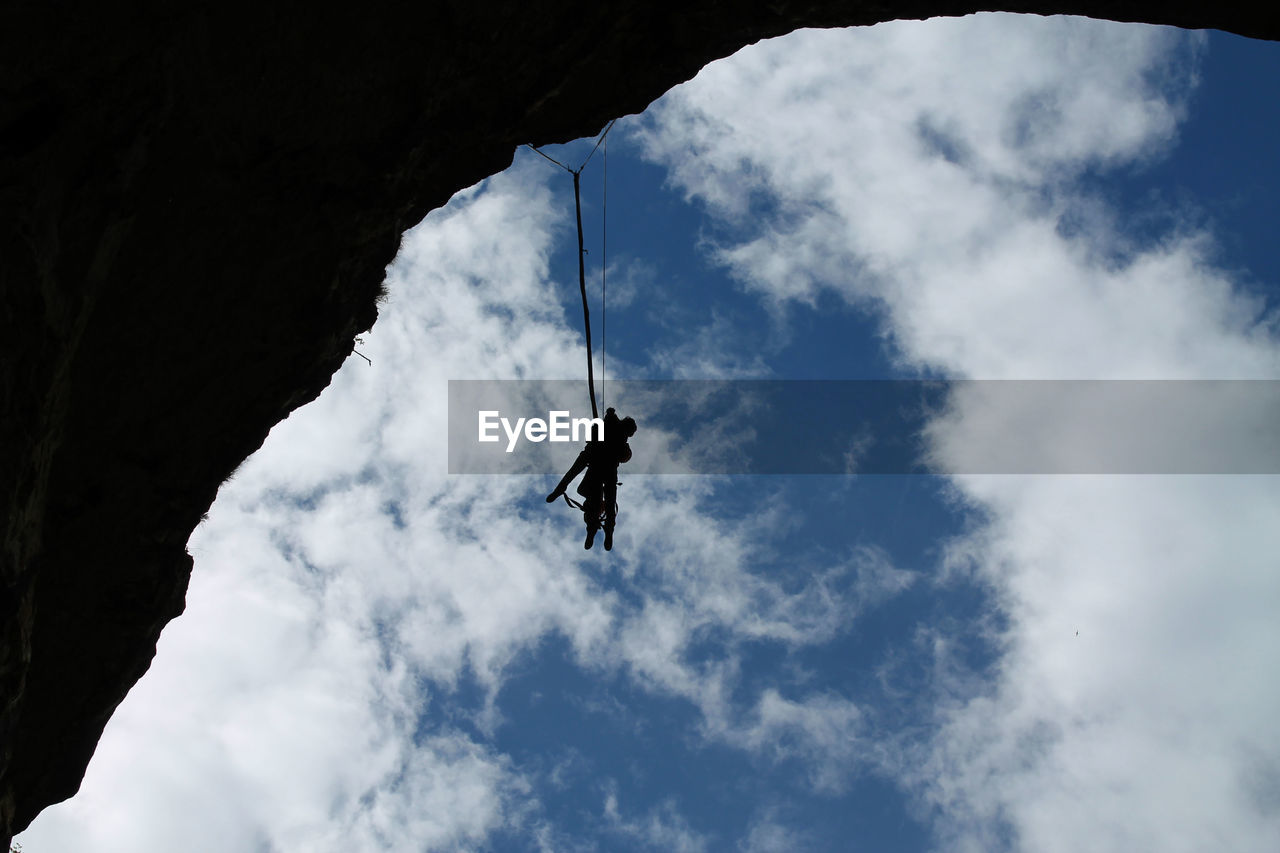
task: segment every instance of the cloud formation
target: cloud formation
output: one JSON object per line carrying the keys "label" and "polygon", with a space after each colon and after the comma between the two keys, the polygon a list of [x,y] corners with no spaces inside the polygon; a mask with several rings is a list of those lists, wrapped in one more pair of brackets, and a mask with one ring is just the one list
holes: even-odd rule
{"label": "cloud formation", "polygon": [[[554,179],[531,154],[509,171],[461,194],[408,235],[388,276],[392,298],[372,335],[319,400],[288,418],[228,484],[191,546],[197,560],[186,613],[165,631],[154,666],[112,719],[78,797],[43,814],[23,839],[30,851],[475,849],[490,846],[777,850],[822,843],[795,825],[785,798],[753,796],[732,837],[708,832],[677,796],[638,796],[596,743],[546,744],[535,758],[503,745],[520,720],[509,694],[520,673],[561,648],[568,667],[599,687],[576,702],[594,716],[639,730],[675,724],[661,748],[691,750],[708,762],[739,754],[791,796],[837,804],[867,772],[888,775],[911,796],[944,849],[1123,850],[1274,849],[1280,811],[1280,737],[1274,724],[1277,579],[1266,556],[1276,552],[1277,487],[1265,477],[957,477],[950,483],[952,504],[972,525],[942,551],[934,577],[900,567],[875,540],[797,548],[785,487],[754,489],[746,510],[723,506],[734,484],[709,478],[627,478],[617,548],[607,563],[581,549],[578,521],[541,503],[548,482],[445,475],[446,380],[464,378],[577,378],[582,344],[560,304],[550,248],[569,226]],[[1273,320],[1209,259],[1210,235],[1185,230],[1138,240],[1078,183],[1081,176],[1136,167],[1168,150],[1175,137],[1201,41],[1184,33],[1073,20],[980,16],[830,33],[802,33],[741,52],[665,98],[637,132],[645,150],[717,224],[714,256],[783,323],[832,296],[876,315],[902,372],[985,378],[1274,378],[1278,359]],[[902,596],[962,587],[982,590],[986,612],[919,624],[860,687],[840,639]],[[652,362],[734,375],[768,370],[748,337],[714,322],[683,351]],[[582,779],[593,797],[572,829],[550,800]],[[823,681],[808,670],[815,650],[836,656],[839,678]],[[977,664],[963,650],[978,642],[999,653]]]}
{"label": "cloud formation", "polygon": [[[877,314],[902,371],[969,378],[1275,378],[1280,372],[1275,316],[1211,262],[1212,235],[1184,230],[1141,241],[1077,181],[1084,174],[1137,167],[1168,150],[1184,108],[1201,40],[1176,31],[1075,20],[979,16],[956,21],[885,25],[857,35],[811,32],[759,47],[705,71],[657,105],[640,137],[647,155],[670,169],[676,186],[725,224],[716,255],[744,287],[784,311],[804,311],[826,292]],[[1280,730],[1267,718],[1277,699],[1270,679],[1280,638],[1274,617],[1280,581],[1271,568],[1280,491],[1272,477],[1027,477],[955,477],[955,496],[980,522],[951,546],[946,578],[962,573],[989,590],[992,618],[979,625],[1000,651],[988,679],[962,669],[945,651],[964,638],[935,633],[941,670],[929,695],[933,734],[919,741],[903,733],[885,765],[933,816],[944,849],[1113,850],[1273,849],[1280,838]],[[1034,425],[1052,441],[1056,420],[1051,408]],[[973,424],[934,423],[936,441]]]}
{"label": "cloud formation", "polygon": [[[23,839],[30,849],[130,850],[470,849],[500,838],[539,839],[551,849],[572,836],[549,821],[542,799],[546,768],[518,761],[497,746],[497,735],[518,725],[501,702],[505,685],[554,638],[565,643],[573,665],[693,708],[696,723],[685,735],[765,754],[776,730],[812,752],[851,711],[847,698],[742,687],[740,661],[747,642],[789,648],[824,642],[843,630],[861,604],[881,600],[904,584],[881,554],[828,563],[800,554],[800,580],[784,587],[753,552],[759,517],[733,520],[711,514],[714,485],[691,478],[628,481],[618,548],[607,563],[581,548],[581,521],[541,501],[549,483],[527,478],[448,477],[444,472],[448,379],[573,376],[580,370],[581,342],[560,311],[547,258],[566,222],[543,170],[527,159],[514,169],[462,194],[408,235],[388,276],[392,300],[361,350],[373,363],[351,358],[319,400],[284,421],[227,484],[190,545],[197,563],[184,616],[166,629],[153,667],[112,719],[78,797],[43,814]],[[699,849],[703,838],[671,802],[621,811],[615,798],[600,818],[599,831],[636,842]]]}

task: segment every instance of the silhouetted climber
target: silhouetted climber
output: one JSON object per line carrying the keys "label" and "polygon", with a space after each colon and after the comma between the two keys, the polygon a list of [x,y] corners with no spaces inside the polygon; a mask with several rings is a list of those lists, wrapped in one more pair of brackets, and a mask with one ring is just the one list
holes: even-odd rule
{"label": "silhouetted climber", "polygon": [[575,478],[585,469],[586,473],[576,491],[583,497],[582,508],[587,531],[584,547],[590,549],[602,521],[605,532],[604,548],[611,551],[617,510],[616,501],[618,466],[630,460],[632,453],[627,440],[636,433],[636,421],[630,417],[619,419],[614,409],[608,408],[604,420],[604,436],[602,441],[593,440],[582,450],[569,470],[546,499],[549,504],[562,496]]}

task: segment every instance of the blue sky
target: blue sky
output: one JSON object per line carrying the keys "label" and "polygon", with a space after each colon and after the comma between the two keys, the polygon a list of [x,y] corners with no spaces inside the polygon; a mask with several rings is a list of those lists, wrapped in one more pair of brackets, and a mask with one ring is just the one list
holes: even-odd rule
{"label": "blue sky", "polygon": [[[320,399],[287,419],[227,485],[190,546],[196,562],[186,613],[165,631],[154,666],[113,717],[77,798],[46,811],[20,839],[27,851],[296,850],[1274,850],[1280,842],[1280,690],[1272,677],[1280,644],[1276,480],[1272,476],[624,477],[616,550],[583,552],[580,517],[541,500],[553,479],[450,476],[444,472],[447,379],[579,379],[584,368],[569,177],[525,149],[508,171],[460,194],[407,235],[387,278],[392,295],[373,331]],[[637,378],[1278,378],[1276,208],[1280,110],[1272,96],[1277,48],[1232,37],[1068,19],[985,15],[786,37],[739,52],[615,127],[608,144],[609,376]],[[599,264],[601,157],[583,174],[590,262]],[[1040,434],[1067,439],[1068,412],[1035,411]],[[936,426],[939,443],[982,428],[961,412]],[[569,162],[585,157],[590,141],[547,150]],[[637,454],[666,452],[640,424]]]}

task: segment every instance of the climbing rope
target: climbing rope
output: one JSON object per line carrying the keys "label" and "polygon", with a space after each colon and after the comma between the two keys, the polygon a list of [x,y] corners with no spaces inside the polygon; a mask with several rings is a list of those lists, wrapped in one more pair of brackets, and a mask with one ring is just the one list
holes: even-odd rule
{"label": "climbing rope", "polygon": [[[592,149],[577,169],[573,169],[531,145],[526,146],[550,162],[570,173],[573,179],[578,245],[578,259],[580,290],[583,308],[588,368],[588,382],[593,418],[599,418],[594,381],[593,354],[589,308],[585,282],[585,257],[584,234],[582,225],[580,175],[602,144],[615,123],[616,119],[608,124],[600,135]],[[607,325],[606,308],[604,301],[604,273],[602,267],[602,311],[603,322]],[[606,165],[605,179],[607,183],[607,147],[603,158]],[[604,253],[607,262],[607,243],[601,253]],[[605,359],[602,342],[602,368]]]}
{"label": "climbing rope", "polygon": [[[607,185],[608,181],[607,164],[608,152],[606,143],[602,155],[602,237],[601,278],[602,282],[601,299],[602,333],[602,370],[601,399],[603,405],[607,381],[607,232]],[[605,141],[602,135],[601,142]]]}
{"label": "climbing rope", "polygon": [[584,319],[584,323],[587,353],[588,373],[588,381],[593,418],[599,418],[595,392],[592,353],[591,329],[588,303],[585,284],[585,255],[580,196],[580,171],[573,171],[573,178],[577,224],[579,277]]}

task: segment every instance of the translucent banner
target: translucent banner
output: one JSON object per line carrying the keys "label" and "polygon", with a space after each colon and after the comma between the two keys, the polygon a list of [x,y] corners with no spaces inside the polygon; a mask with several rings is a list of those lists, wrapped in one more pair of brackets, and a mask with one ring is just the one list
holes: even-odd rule
{"label": "translucent banner", "polygon": [[[624,472],[654,474],[1280,474],[1280,380],[972,380],[950,381],[880,380],[832,381],[782,380],[627,380],[601,383],[601,398],[621,416],[635,417],[639,430],[630,442],[634,455]],[[450,380],[448,466],[450,474],[559,474],[570,464],[593,430],[585,381]]]}

